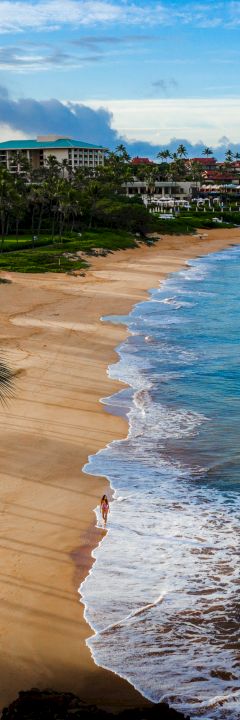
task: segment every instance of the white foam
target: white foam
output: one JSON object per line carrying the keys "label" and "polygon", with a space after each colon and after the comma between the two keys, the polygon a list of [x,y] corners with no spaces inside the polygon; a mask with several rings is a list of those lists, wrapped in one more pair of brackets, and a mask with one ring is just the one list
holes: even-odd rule
{"label": "white foam", "polygon": [[202,423],[207,421],[207,418],[202,414],[182,409],[177,410],[165,407],[161,404],[153,401],[149,392],[147,389],[142,389],[134,394],[134,405],[128,414],[130,425],[129,438],[135,437],[144,436],[149,440],[149,438],[153,439],[180,438],[186,436],[193,436],[197,429]]}
{"label": "white foam", "polygon": [[205,280],[209,273],[209,265],[203,263],[198,261],[192,261],[186,265],[188,265],[186,269],[182,270],[177,275],[181,277],[188,281],[199,282]]}
{"label": "white foam", "polygon": [[137,618],[139,616],[144,614],[158,605],[163,601],[164,595],[161,595],[154,601],[148,604],[144,605],[136,610],[128,614],[128,615],[117,622],[109,625],[96,633],[96,636],[104,635],[111,630],[116,629],[124,625],[133,619]]}
{"label": "white foam", "polygon": [[171,306],[174,309],[178,310],[185,307],[190,308],[194,307],[194,303],[193,303],[186,301],[180,301],[175,297],[174,296],[170,298],[168,297],[161,300],[153,300],[162,304]]}

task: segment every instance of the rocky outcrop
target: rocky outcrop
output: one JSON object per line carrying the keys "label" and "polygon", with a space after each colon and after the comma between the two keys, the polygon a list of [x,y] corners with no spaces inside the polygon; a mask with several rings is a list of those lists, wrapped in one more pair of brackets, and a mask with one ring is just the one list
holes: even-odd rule
{"label": "rocky outcrop", "polygon": [[4,709],[1,716],[2,720],[88,720],[92,717],[96,720],[137,720],[190,720],[189,718],[170,708],[164,703],[153,705],[151,707],[142,709],[140,708],[128,710],[117,714],[108,713],[94,706],[88,705],[72,694],[68,693],[58,693],[51,690],[41,691],[36,688],[26,692],[20,692],[17,700],[12,703],[9,707]]}

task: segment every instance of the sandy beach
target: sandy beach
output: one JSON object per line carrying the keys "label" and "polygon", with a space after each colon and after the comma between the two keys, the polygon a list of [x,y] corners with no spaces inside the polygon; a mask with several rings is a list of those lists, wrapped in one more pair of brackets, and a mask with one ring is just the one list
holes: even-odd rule
{"label": "sandy beach", "polygon": [[0,285],[0,322],[1,344],[7,361],[15,373],[14,397],[0,409],[1,433],[1,483],[0,498],[1,520],[1,569],[0,573],[1,615],[0,621],[1,659],[0,709],[14,699],[19,691],[36,687],[75,692],[84,700],[113,709],[142,705],[144,700],[128,683],[95,665],[84,642],[91,632],[83,616],[84,609],[79,600],[78,588],[91,566],[91,552],[101,539],[102,531],[95,528],[94,510],[103,492],[108,491],[108,481],[81,473],[89,454],[94,454],[108,443],[127,435],[127,424],[122,418],[109,415],[99,400],[118,391],[120,384],[108,379],[107,368],[117,357],[114,349],[126,335],[124,327],[100,322],[100,316],[125,314],[168,274],[178,270],[188,259],[216,251],[240,242],[240,229],[208,231],[206,238],[164,236],[156,244],[94,258],[85,277],[74,277],[66,275],[26,275],[3,272],[1,276],[11,280],[10,284]]}

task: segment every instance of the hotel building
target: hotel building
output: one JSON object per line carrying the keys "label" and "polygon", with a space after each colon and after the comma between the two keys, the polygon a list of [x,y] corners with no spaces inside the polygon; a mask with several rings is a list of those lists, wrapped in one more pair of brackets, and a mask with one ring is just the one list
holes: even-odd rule
{"label": "hotel building", "polygon": [[80,141],[54,135],[48,135],[46,136],[38,136],[36,140],[17,140],[0,143],[0,164],[6,166],[10,172],[20,171],[18,159],[20,153],[28,160],[32,168],[36,170],[44,166],[49,156],[54,156],[59,162],[66,161],[73,170],[79,167],[89,167],[93,168],[104,164],[104,148],[100,146],[90,144]]}

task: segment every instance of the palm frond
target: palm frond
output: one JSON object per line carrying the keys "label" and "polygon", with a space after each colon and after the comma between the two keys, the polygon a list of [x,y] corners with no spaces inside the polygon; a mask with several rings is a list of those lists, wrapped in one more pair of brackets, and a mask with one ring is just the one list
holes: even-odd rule
{"label": "palm frond", "polygon": [[12,395],[13,391],[13,375],[10,369],[5,362],[1,359],[0,362],[0,402],[6,402],[7,399]]}

